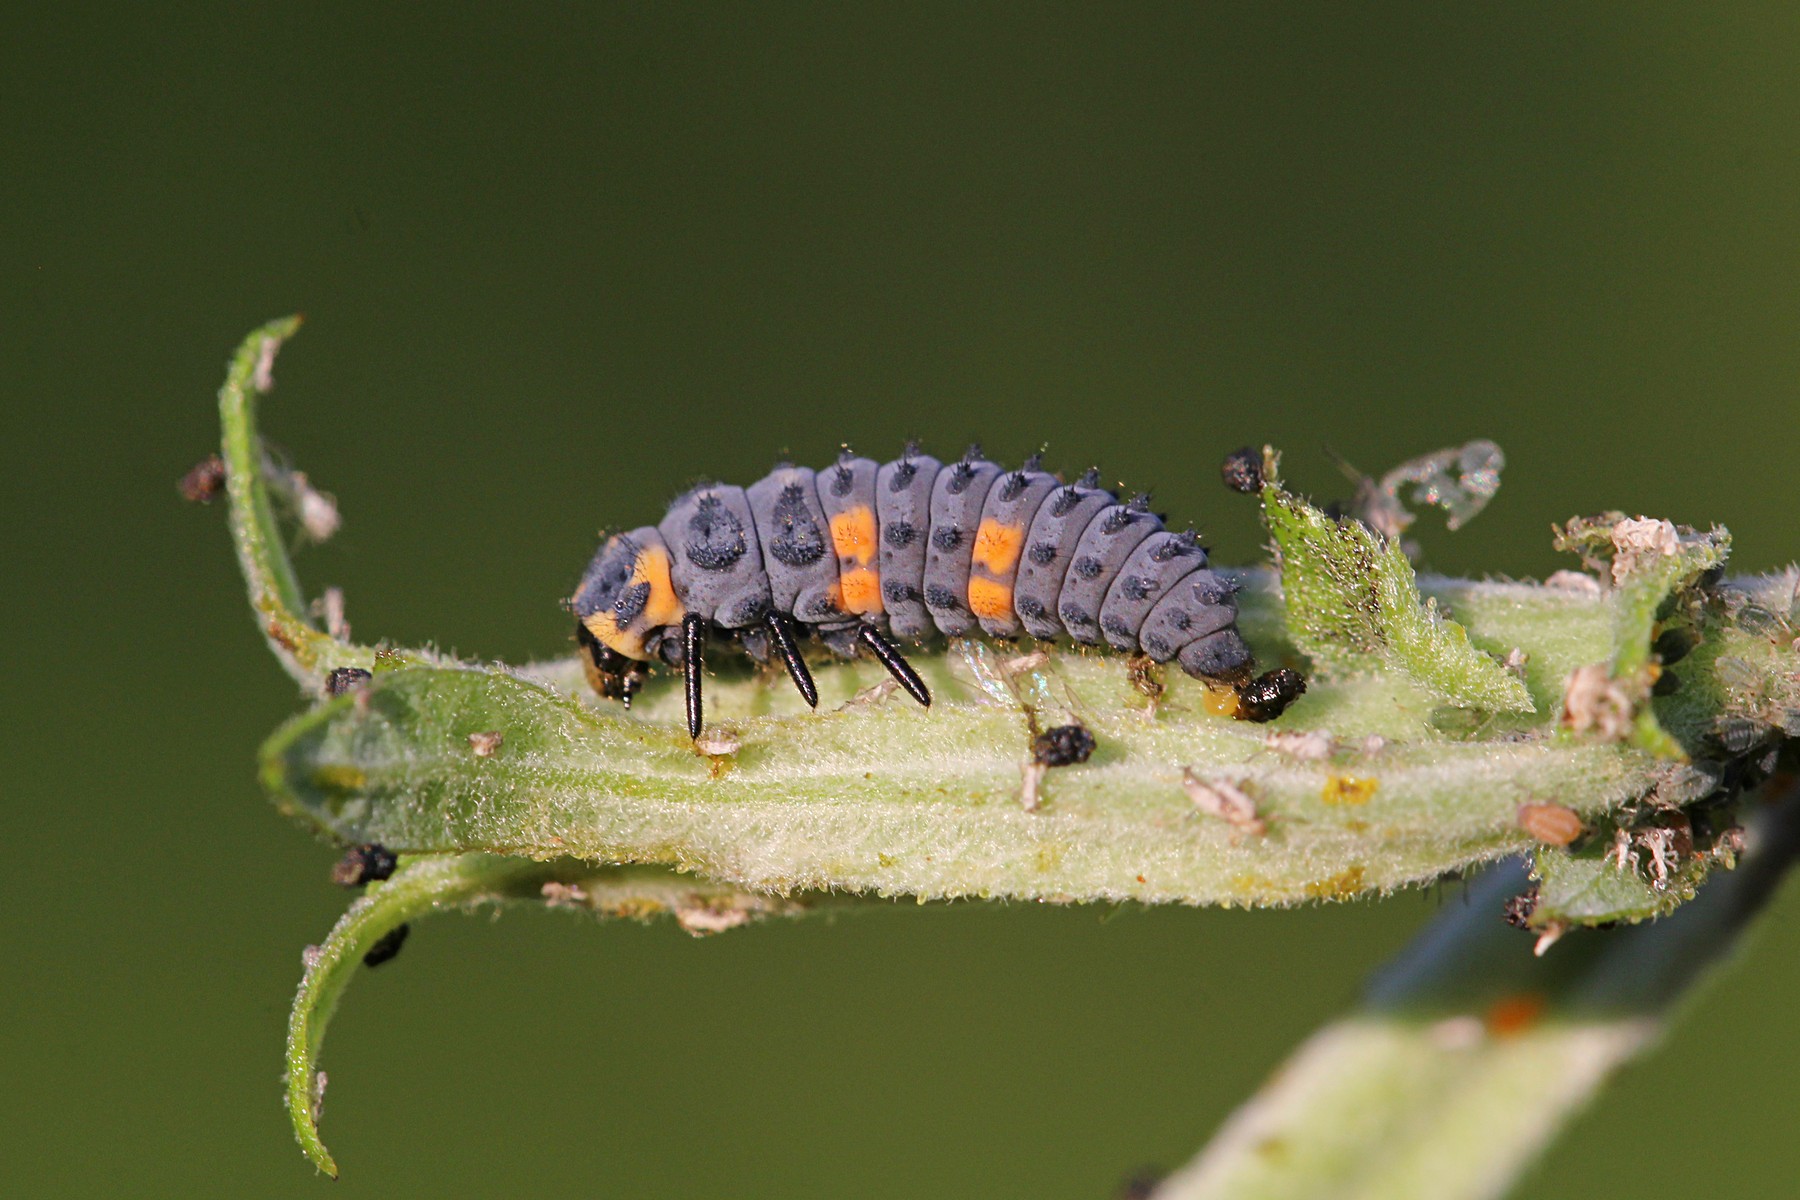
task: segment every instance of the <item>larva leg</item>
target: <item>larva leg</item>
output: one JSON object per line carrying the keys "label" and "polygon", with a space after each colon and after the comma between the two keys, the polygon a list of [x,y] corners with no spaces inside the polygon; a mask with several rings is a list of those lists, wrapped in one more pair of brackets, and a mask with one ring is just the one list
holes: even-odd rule
{"label": "larva leg", "polygon": [[858,637],[867,646],[895,680],[922,706],[929,707],[931,702],[930,692],[924,682],[899,651],[874,625],[864,624],[859,627]]}

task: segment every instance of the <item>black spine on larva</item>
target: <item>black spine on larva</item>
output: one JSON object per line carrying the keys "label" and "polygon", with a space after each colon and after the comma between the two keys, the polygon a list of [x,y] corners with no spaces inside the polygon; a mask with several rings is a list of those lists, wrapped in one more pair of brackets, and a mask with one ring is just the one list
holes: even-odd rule
{"label": "black spine on larva", "polygon": [[930,502],[933,484],[941,468],[939,460],[910,447],[901,458],[879,467],[874,495],[880,535],[879,568],[884,605],[893,635],[914,640],[932,635],[936,630],[923,598],[926,556],[930,529]]}
{"label": "black spine on larva", "polygon": [[1079,539],[1062,585],[1056,614],[1071,638],[1091,645],[1101,643],[1100,611],[1109,588],[1133,551],[1150,535],[1163,529],[1161,519],[1147,509],[1147,498],[1139,496],[1128,502],[1110,505],[1095,515]]}
{"label": "black spine on larva", "polygon": [[671,553],[671,581],[686,610],[727,629],[739,629],[762,622],[772,608],[772,595],[752,514],[744,488],[724,485],[702,485],[675,501],[658,528]]}
{"label": "black spine on larva", "polygon": [[[1054,477],[1040,469],[1040,460],[1034,456],[1020,470],[1001,473],[991,485],[978,522],[970,572],[970,604],[984,633],[992,637],[1015,638],[1023,629],[1015,607],[1017,575],[1021,566],[1027,533],[1040,506],[1059,485]],[[975,588],[984,585],[984,592],[978,596]]]}
{"label": "black spine on larva", "polygon": [[761,546],[775,610],[808,625],[839,625],[845,620],[833,599],[839,576],[838,560],[832,546],[828,522],[818,500],[812,469],[783,465],[746,490]]}
{"label": "black spine on larva", "polygon": [[1156,662],[1166,662],[1175,657],[1189,644],[1233,625],[1236,617],[1236,586],[1213,570],[1204,567],[1188,575],[1167,591],[1151,610],[1139,631],[1139,643],[1144,652]]}
{"label": "black spine on larva", "polygon": [[1097,513],[1117,501],[1114,494],[1097,486],[1098,473],[1091,471],[1073,483],[1055,489],[1038,508],[1030,524],[1014,590],[1014,608],[1025,630],[1036,638],[1053,639],[1064,636],[1065,630],[1056,612],[1065,576],[1083,532]]}
{"label": "black spine on larva", "polygon": [[1102,635],[1108,644],[1121,651],[1133,652],[1139,649],[1139,632],[1154,605],[1172,588],[1190,574],[1204,567],[1208,559],[1192,531],[1175,533],[1163,530],[1146,537],[1129,555],[1108,590],[1099,612],[1099,621]]}
{"label": "black spine on larva", "polygon": [[974,536],[988,491],[1003,469],[982,457],[979,447],[972,447],[963,459],[942,469],[934,482],[930,506],[931,528],[928,541],[924,582],[924,600],[939,631],[947,636],[964,636],[976,629],[976,621],[966,602]]}

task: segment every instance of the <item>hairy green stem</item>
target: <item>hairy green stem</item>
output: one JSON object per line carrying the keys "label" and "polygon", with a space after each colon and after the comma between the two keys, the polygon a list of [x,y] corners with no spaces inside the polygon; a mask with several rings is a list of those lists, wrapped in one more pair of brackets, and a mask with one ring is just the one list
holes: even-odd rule
{"label": "hairy green stem", "polygon": [[1500,901],[1525,886],[1522,869],[1494,869],[1373,981],[1363,1008],[1317,1032],[1223,1128],[1195,1161],[1159,1186],[1153,1200],[1479,1200],[1502,1196],[1560,1128],[1620,1065],[1652,1046],[1684,998],[1732,951],[1800,852],[1800,792],[1756,814],[1743,862],[1679,912],[1662,921],[1588,937],[1541,959],[1524,953],[1520,935],[1495,919]]}

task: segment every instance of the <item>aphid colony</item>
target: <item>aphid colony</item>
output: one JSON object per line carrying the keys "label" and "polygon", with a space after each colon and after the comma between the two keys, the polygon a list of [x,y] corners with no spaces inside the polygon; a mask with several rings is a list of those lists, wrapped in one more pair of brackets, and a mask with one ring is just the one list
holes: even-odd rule
{"label": "aphid colony", "polygon": [[604,696],[629,702],[645,676],[645,664],[658,658],[684,667],[689,731],[697,738],[702,726],[702,657],[709,629],[731,634],[760,663],[778,655],[807,703],[817,706],[817,691],[796,640],[802,628],[845,657],[871,652],[920,705],[930,705],[930,691],[891,641],[974,635],[1067,639],[1174,662],[1193,677],[1241,688],[1250,680],[1252,657],[1236,628],[1235,585],[1213,571],[1193,531],[1170,532],[1142,495],[1125,501],[1099,485],[1097,470],[1067,484],[1041,469],[1038,457],[1011,471],[985,459],[978,446],[950,465],[910,447],[899,459],[883,464],[849,453],[822,471],[784,464],[749,488],[705,483],[675,500],[660,523],[610,537],[593,558],[571,602],[591,684]]}

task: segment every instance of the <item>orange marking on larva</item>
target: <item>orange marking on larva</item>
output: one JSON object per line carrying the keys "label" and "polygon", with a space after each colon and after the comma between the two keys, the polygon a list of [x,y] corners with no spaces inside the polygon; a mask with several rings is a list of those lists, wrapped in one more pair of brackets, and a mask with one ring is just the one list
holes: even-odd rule
{"label": "orange marking on larva", "polygon": [[839,607],[846,612],[859,615],[884,612],[879,579],[875,572],[865,567],[857,567],[841,573],[838,588]]}
{"label": "orange marking on larva", "polygon": [[1495,1000],[1485,1013],[1483,1023],[1486,1030],[1492,1037],[1505,1038],[1524,1033],[1538,1023],[1547,1007],[1544,997],[1535,993],[1520,993]]}
{"label": "orange marking on larva", "polygon": [[[980,523],[975,537],[972,560],[974,565],[983,567],[996,576],[1006,576],[1012,572],[1018,561],[1026,532],[1021,526],[1003,524],[989,517]],[[1010,607],[1010,594],[1006,602]]]}
{"label": "orange marking on larva", "polygon": [[590,633],[605,647],[628,658],[642,661],[646,659],[643,647],[643,639],[640,633],[620,629],[612,612],[603,610],[592,614],[584,619],[583,623]]}
{"label": "orange marking on larva", "polygon": [[968,596],[970,609],[977,617],[992,620],[1008,620],[1013,616],[1012,607],[1013,590],[1008,584],[976,576],[970,578],[968,585]]}
{"label": "orange marking on larva", "polygon": [[632,583],[648,582],[651,589],[643,614],[635,624],[643,624],[649,627],[666,626],[679,624],[685,615],[685,609],[674,589],[671,578],[669,557],[666,550],[660,547],[651,547],[642,552],[634,564]]}
{"label": "orange marking on larva", "polygon": [[841,560],[852,561],[867,567],[875,558],[877,546],[876,517],[867,505],[859,505],[831,517],[829,522],[835,550]]}

